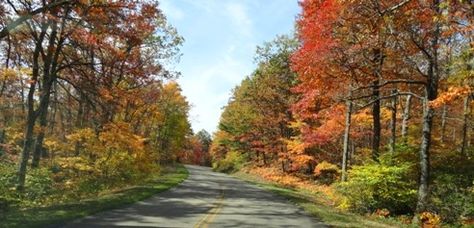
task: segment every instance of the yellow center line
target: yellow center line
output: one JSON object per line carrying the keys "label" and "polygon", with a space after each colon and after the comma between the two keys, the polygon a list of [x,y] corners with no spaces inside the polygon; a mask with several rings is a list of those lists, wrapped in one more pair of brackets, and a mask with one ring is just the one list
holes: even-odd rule
{"label": "yellow center line", "polygon": [[218,197],[216,202],[214,202],[214,207],[210,210],[207,213],[194,227],[197,228],[204,227],[208,227],[208,226],[215,218],[222,208],[224,199],[224,190],[225,189],[221,188],[220,193]]}

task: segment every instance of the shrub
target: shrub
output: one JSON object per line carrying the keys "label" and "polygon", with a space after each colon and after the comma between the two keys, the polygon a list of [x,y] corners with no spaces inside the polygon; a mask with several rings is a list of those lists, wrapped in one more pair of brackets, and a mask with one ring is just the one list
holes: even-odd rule
{"label": "shrub", "polygon": [[337,165],[324,161],[323,161],[316,166],[314,170],[315,177],[318,178],[318,181],[324,184],[332,184],[338,177],[340,173],[340,171]]}
{"label": "shrub", "polygon": [[57,160],[62,169],[72,169],[81,174],[93,175],[95,179],[111,184],[129,181],[140,175],[145,175],[155,171],[155,163],[157,155],[154,151],[150,151],[148,147],[145,146],[144,139],[139,136],[134,134],[130,125],[119,122],[120,123],[108,124],[97,136],[93,129],[88,128],[78,130],[72,134],[68,135],[67,137],[71,145],[77,145],[67,147],[70,152],[79,154],[79,156],[73,157],[65,157]]}
{"label": "shrub", "polygon": [[48,196],[52,195],[54,191],[53,184],[51,177],[51,172],[46,168],[29,169],[27,173],[25,183],[25,191],[20,192],[15,189],[17,178],[16,166],[14,164],[6,163],[0,163],[0,211],[4,211],[11,207],[22,205],[20,206],[40,205],[46,200]]}
{"label": "shrub", "polygon": [[34,168],[36,169],[31,169],[27,172],[25,186],[26,191],[25,191],[23,196],[24,200],[26,200],[34,202],[34,201],[50,195],[53,191],[53,182],[51,178],[51,174],[52,174],[50,170],[46,168]]}
{"label": "shrub", "polygon": [[473,189],[474,171],[474,157],[468,155],[464,156],[457,151],[447,150],[441,150],[435,152],[437,153],[433,158],[432,164],[433,166],[433,181],[431,185],[431,192],[430,211],[435,212],[442,218],[443,222],[452,223],[460,222],[464,218],[474,218],[474,195],[472,191]]}
{"label": "shrub", "polygon": [[17,197],[16,192],[14,189],[16,174],[14,165],[6,163],[0,163],[0,212],[5,211],[7,210],[9,206],[17,201],[18,195]]}
{"label": "shrub", "polygon": [[389,210],[391,214],[400,214],[412,212],[415,205],[417,192],[416,189],[416,183],[409,176],[412,166],[406,163],[402,164],[392,165],[373,163],[354,167],[348,173],[348,181],[337,184],[336,188],[343,198],[341,206],[360,213],[368,213],[373,212],[377,209],[385,209]]}
{"label": "shrub", "polygon": [[229,173],[237,171],[241,169],[247,160],[247,156],[239,152],[235,151],[231,151],[226,154],[224,159],[220,160],[217,161],[213,163],[213,169],[216,171]]}
{"label": "shrub", "polygon": [[461,183],[465,181],[462,176],[445,174],[436,177],[433,181],[431,199],[431,210],[438,213],[444,222],[453,223],[460,221],[463,217],[465,218],[474,217],[474,196],[473,187],[466,187]]}

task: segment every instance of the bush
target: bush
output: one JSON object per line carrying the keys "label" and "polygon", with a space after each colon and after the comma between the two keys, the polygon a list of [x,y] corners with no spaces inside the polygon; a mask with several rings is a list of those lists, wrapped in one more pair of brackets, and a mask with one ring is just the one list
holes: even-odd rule
{"label": "bush", "polygon": [[213,170],[220,172],[231,173],[240,170],[248,159],[245,155],[239,152],[235,151],[231,151],[226,154],[224,159],[220,160],[217,161],[213,163]]}
{"label": "bush", "polygon": [[340,172],[339,168],[334,164],[324,161],[323,161],[316,166],[314,170],[315,177],[317,178],[320,183],[327,184],[331,184],[336,180],[338,179]]}
{"label": "bush", "polygon": [[349,209],[356,212],[365,213],[373,212],[377,209],[388,209],[391,214],[402,214],[412,212],[415,206],[417,193],[416,184],[409,175],[411,171],[411,165],[406,163],[394,165],[389,165],[381,163],[373,163],[360,166],[354,166],[348,173],[348,181],[337,184],[336,188],[342,195],[343,199],[341,207]]}
{"label": "bush", "polygon": [[18,195],[14,188],[15,187],[16,175],[16,168],[13,164],[5,163],[0,163],[0,212],[2,211],[6,211],[12,204],[16,204],[18,201]]}
{"label": "bush", "polygon": [[21,192],[17,191],[15,188],[17,180],[17,169],[16,165],[8,163],[0,163],[0,211],[6,211],[9,207],[37,205],[44,203],[48,196],[52,195],[54,190],[53,186],[53,182],[51,178],[51,172],[45,168],[29,169],[27,173],[25,183],[25,190]]}
{"label": "bush", "polygon": [[433,181],[431,185],[431,193],[430,210],[441,216],[443,222],[452,223],[460,222],[464,218],[474,218],[474,195],[472,191],[473,189],[474,173],[474,157],[470,155],[471,150],[467,156],[461,155],[458,151],[448,150],[435,151],[437,153],[432,160],[432,171]]}
{"label": "bush", "polygon": [[474,187],[466,187],[461,183],[465,181],[462,176],[445,174],[444,175],[440,175],[435,178],[432,185],[431,210],[437,212],[441,217],[443,222],[452,223],[459,222],[463,218],[470,218],[474,217]]}

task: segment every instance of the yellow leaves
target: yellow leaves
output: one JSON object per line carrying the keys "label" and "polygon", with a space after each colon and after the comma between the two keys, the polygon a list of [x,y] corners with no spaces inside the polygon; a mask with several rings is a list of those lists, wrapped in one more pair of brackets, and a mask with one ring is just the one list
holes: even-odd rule
{"label": "yellow leaves", "polygon": [[339,167],[338,169],[337,165],[324,161],[319,163],[318,164],[314,170],[314,174],[319,175],[323,174],[324,172],[333,171],[337,173],[339,171]]}
{"label": "yellow leaves", "polygon": [[99,135],[99,139],[106,147],[118,149],[125,150],[129,152],[138,151],[142,151],[144,148],[144,143],[145,139],[137,135],[132,133],[132,129],[128,123],[120,122],[118,123],[113,123],[109,124],[105,127],[105,131],[101,132]]}
{"label": "yellow leaves", "polygon": [[287,146],[288,152],[295,155],[302,155],[307,147],[307,145],[298,138],[294,138],[291,140],[285,140],[285,142]]}
{"label": "yellow leaves", "polygon": [[[0,82],[4,81],[5,82],[10,82],[10,83],[17,80],[21,80],[23,76],[24,77],[27,76],[31,76],[32,72],[33,71],[29,68],[25,68],[24,67],[20,68],[14,68],[16,69],[8,68],[0,68]],[[28,80],[27,83],[30,83]]]}
{"label": "yellow leaves", "polygon": [[[80,172],[92,172],[104,176],[119,175],[136,170],[146,172],[151,168],[156,160],[152,158],[156,155],[145,147],[145,143],[146,139],[133,133],[132,127],[128,123],[120,122],[106,124],[101,132],[96,133],[93,129],[87,128],[78,130],[72,134],[65,137],[70,141],[66,143],[65,150],[71,152],[78,153],[79,157],[66,158],[61,161],[61,166],[65,168],[70,168]],[[51,146],[53,147],[57,144],[51,141]],[[74,164],[68,163],[72,160]]]}
{"label": "yellow leaves", "polygon": [[53,152],[58,151],[64,147],[64,144],[58,141],[54,138],[46,138],[44,141],[44,146],[48,151]]}
{"label": "yellow leaves", "polygon": [[70,169],[78,171],[86,172],[95,170],[93,166],[91,166],[91,163],[86,158],[82,157],[61,157],[56,160],[57,164],[63,169]]}
{"label": "yellow leaves", "polygon": [[359,126],[367,127],[371,127],[373,122],[373,118],[370,110],[367,108],[362,111],[358,112],[352,116],[352,121],[358,125]]}
{"label": "yellow leaves", "polygon": [[4,69],[0,69],[0,81],[7,81],[15,79],[19,76],[18,75],[17,71],[14,70],[10,68],[2,68]]}
{"label": "yellow leaves", "polygon": [[434,228],[441,227],[441,218],[439,215],[429,212],[424,212],[420,214],[419,217],[423,225],[423,227],[429,227]]}

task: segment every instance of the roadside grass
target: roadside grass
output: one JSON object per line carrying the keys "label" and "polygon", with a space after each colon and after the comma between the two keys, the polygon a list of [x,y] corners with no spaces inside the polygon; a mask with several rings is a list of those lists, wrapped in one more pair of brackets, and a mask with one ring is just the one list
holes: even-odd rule
{"label": "roadside grass", "polygon": [[174,167],[168,167],[164,168],[160,176],[151,178],[145,181],[140,185],[129,187],[99,196],[80,201],[76,203],[71,203],[61,204],[44,207],[40,207],[24,209],[13,209],[0,216],[0,227],[57,227],[67,222],[103,211],[117,208],[143,200],[163,191],[167,190],[177,185],[183,181],[188,177],[188,172],[184,166],[180,164]]}
{"label": "roadside grass", "polygon": [[404,227],[414,227],[402,223],[392,218],[379,218],[372,216],[365,216],[342,211],[332,206],[326,204],[327,200],[322,194],[314,193],[300,189],[285,187],[278,183],[265,180],[257,176],[239,171],[239,172],[232,174],[236,177],[245,181],[256,185],[266,190],[270,191],[286,198],[290,201],[304,209],[308,213],[314,216],[319,220],[330,227],[349,227],[372,228]]}

